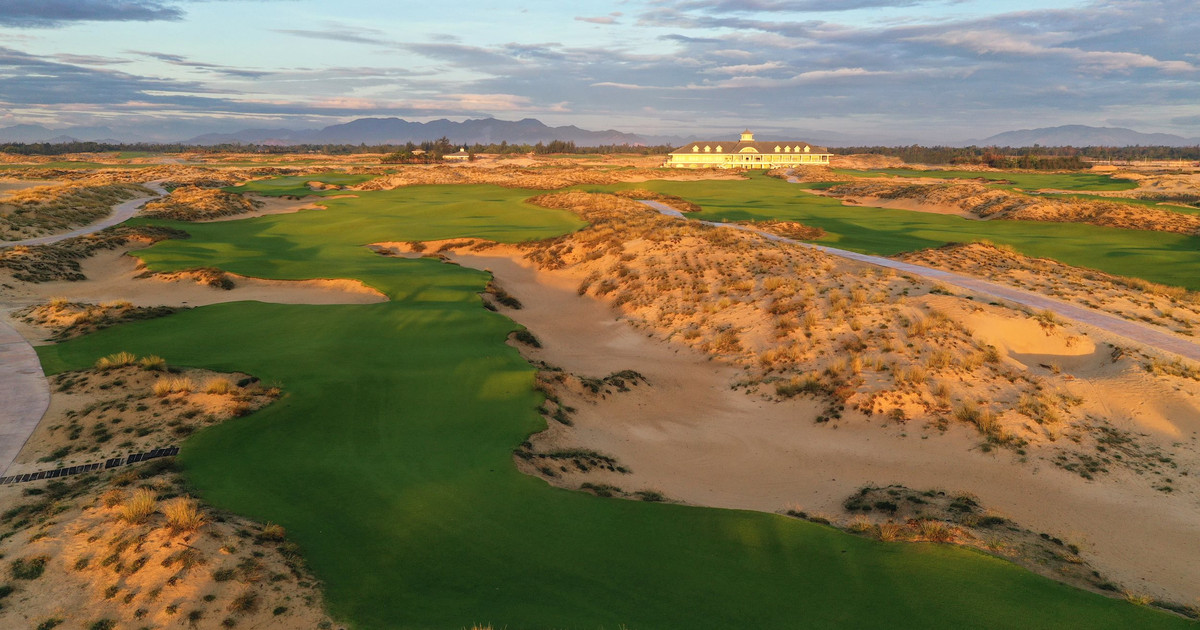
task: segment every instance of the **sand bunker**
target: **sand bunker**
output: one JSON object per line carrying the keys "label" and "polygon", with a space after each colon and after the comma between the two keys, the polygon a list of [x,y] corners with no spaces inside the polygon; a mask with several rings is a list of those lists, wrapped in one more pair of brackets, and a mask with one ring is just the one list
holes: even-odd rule
{"label": "sand bunker", "polygon": [[[269,280],[224,273],[235,287],[227,290],[199,283],[194,272],[181,272],[143,277],[145,270],[137,259],[121,252],[104,251],[81,263],[88,280],[26,283],[9,280],[0,304],[0,312],[6,313],[64,296],[70,296],[73,301],[96,303],[126,301],[137,307],[167,306],[191,307],[236,301],[255,301],[285,304],[367,304],[387,301],[387,296],[359,281],[347,279]],[[10,324],[35,345],[45,343],[47,331],[13,319]]]}

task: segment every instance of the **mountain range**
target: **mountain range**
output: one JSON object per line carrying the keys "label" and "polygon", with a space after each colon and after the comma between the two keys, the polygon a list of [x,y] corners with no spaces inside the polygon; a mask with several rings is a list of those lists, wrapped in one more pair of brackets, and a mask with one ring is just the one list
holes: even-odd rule
{"label": "mountain range", "polygon": [[[555,140],[573,142],[578,146],[619,145],[682,145],[689,141],[707,138],[634,134],[614,130],[594,131],[568,126],[551,127],[534,118],[510,122],[493,118],[474,119],[457,122],[441,119],[424,123],[395,118],[363,118],[318,129],[246,129],[230,133],[210,133],[175,141],[191,145],[240,144],[287,145],[306,144],[393,144],[416,143],[447,137],[454,144],[487,144],[505,141],[512,144],[548,143]],[[1160,133],[1143,133],[1123,128],[1066,125],[1055,127],[1009,131],[982,139],[952,143],[957,146],[969,145],[1010,147],[1047,146],[1198,146],[1200,139]],[[101,126],[52,129],[38,125],[23,124],[0,128],[0,142],[24,143],[90,141],[116,144],[146,142],[147,138]],[[902,145],[922,143],[919,139],[875,139],[865,134],[842,134],[809,130],[791,130],[776,128],[758,134],[765,138],[799,138],[824,146]],[[711,137],[722,134],[704,134]]]}
{"label": "mountain range", "polygon": [[977,142],[965,143],[980,146],[1015,147],[1030,147],[1036,145],[1051,147],[1060,146],[1086,147],[1091,146],[1200,146],[1200,138],[1186,138],[1178,135],[1159,133],[1143,133],[1124,128],[1104,127],[1094,127],[1082,125],[1066,125],[1055,127],[1009,131],[994,135]]}

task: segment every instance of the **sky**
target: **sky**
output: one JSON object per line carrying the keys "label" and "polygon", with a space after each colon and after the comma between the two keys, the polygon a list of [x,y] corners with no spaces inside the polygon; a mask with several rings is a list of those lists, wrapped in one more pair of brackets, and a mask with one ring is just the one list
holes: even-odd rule
{"label": "sky", "polygon": [[880,143],[964,141],[1011,130],[1079,123],[1200,137],[1200,4],[1193,0],[1028,0],[994,1],[964,0],[454,0],[0,0],[0,127],[23,123],[49,127],[102,126],[148,139],[169,140],[247,128],[315,128],[359,118],[395,116],[418,121],[491,117],[648,134],[723,137],[747,127],[764,134],[802,132]]}

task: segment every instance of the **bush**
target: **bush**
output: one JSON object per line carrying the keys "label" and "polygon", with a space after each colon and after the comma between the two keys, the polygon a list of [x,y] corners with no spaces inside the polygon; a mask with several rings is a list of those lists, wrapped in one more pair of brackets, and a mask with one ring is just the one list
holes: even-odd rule
{"label": "bush", "polygon": [[181,497],[172,501],[164,506],[163,510],[169,526],[175,531],[193,531],[203,526],[207,521],[194,500],[185,497]]}
{"label": "bush", "polygon": [[46,564],[51,557],[43,555],[27,558],[15,560],[10,567],[11,574],[14,579],[27,580],[33,580],[39,578],[43,574]]}
{"label": "bush", "polygon": [[131,523],[142,523],[152,514],[156,511],[157,503],[155,492],[145,489],[138,489],[134,494],[131,500],[120,508],[119,514],[121,519]]}
{"label": "bush", "polygon": [[257,604],[258,594],[252,590],[248,589],[237,597],[229,604],[228,609],[231,612],[250,612],[255,609]]}
{"label": "bush", "polygon": [[268,522],[262,529],[258,537],[261,540],[278,542],[284,540],[286,536],[286,529],[280,525],[274,523]]}
{"label": "bush", "polygon": [[36,627],[36,630],[51,630],[62,624],[64,620],[60,618],[48,618],[39,623]]}
{"label": "bush", "polygon": [[518,342],[536,348],[540,348],[543,346],[537,337],[527,330],[519,330],[514,333],[514,339]]}
{"label": "bush", "polygon": [[941,543],[950,542],[954,539],[956,533],[954,528],[940,521],[932,520],[922,520],[917,523],[917,528],[923,538],[929,541]]}

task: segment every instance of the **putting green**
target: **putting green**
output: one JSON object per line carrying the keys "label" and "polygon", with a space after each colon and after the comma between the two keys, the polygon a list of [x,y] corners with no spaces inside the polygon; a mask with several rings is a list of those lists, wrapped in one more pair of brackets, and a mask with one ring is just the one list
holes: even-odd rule
{"label": "putting green", "polygon": [[323,196],[337,194],[348,194],[343,190],[331,190],[315,191],[308,187],[307,183],[314,181],[341,186],[352,186],[373,179],[375,175],[336,173],[324,173],[315,175],[291,176],[249,181],[239,186],[224,187],[225,191],[237,193],[252,193],[264,196]]}
{"label": "putting green", "polygon": [[361,246],[369,242],[475,236],[510,241],[555,235],[581,226],[573,215],[523,204],[534,192],[481,186],[413,187],[328,202],[330,209],[219,223],[183,225],[193,238],[160,243],[140,253],[156,271],[205,264],[265,278],[356,277],[388,294],[390,303],[310,306],[242,302],[197,308],[159,319],[123,325],[38,351],[49,374],[86,366],[102,355],[121,350],[159,354],[174,364],[251,372],[286,389],[282,400],[254,414],[203,430],[185,442],[180,458],[189,479],[207,502],[286,527],[325,586],[331,613],[356,628],[464,628],[476,623],[524,629],[792,628],[1195,628],[1183,619],[1064,586],[984,554],[945,546],[884,543],[844,534],[826,527],[768,514],[605,499],[558,489],[516,471],[511,450],[543,426],[531,368],[505,340],[515,323],[480,306],[487,274],[428,259],[408,260],[379,257]]}
{"label": "putting green", "polygon": [[843,206],[838,199],[812,195],[803,189],[825,187],[829,184],[791,184],[779,179],[755,174],[748,180],[681,182],[658,181],[587,188],[593,190],[611,190],[617,188],[643,188],[683,197],[702,205],[703,211],[688,216],[713,221],[729,221],[781,219],[799,222],[824,229],[827,233],[819,243],[863,253],[891,256],[901,252],[937,247],[950,243],[984,240],[1010,245],[1025,255],[1050,258],[1072,265],[1102,270],[1117,275],[1138,277],[1155,282],[1200,290],[1200,237],[1164,232],[1117,229],[1086,224],[1003,220],[981,221],[954,216],[893,209]]}

